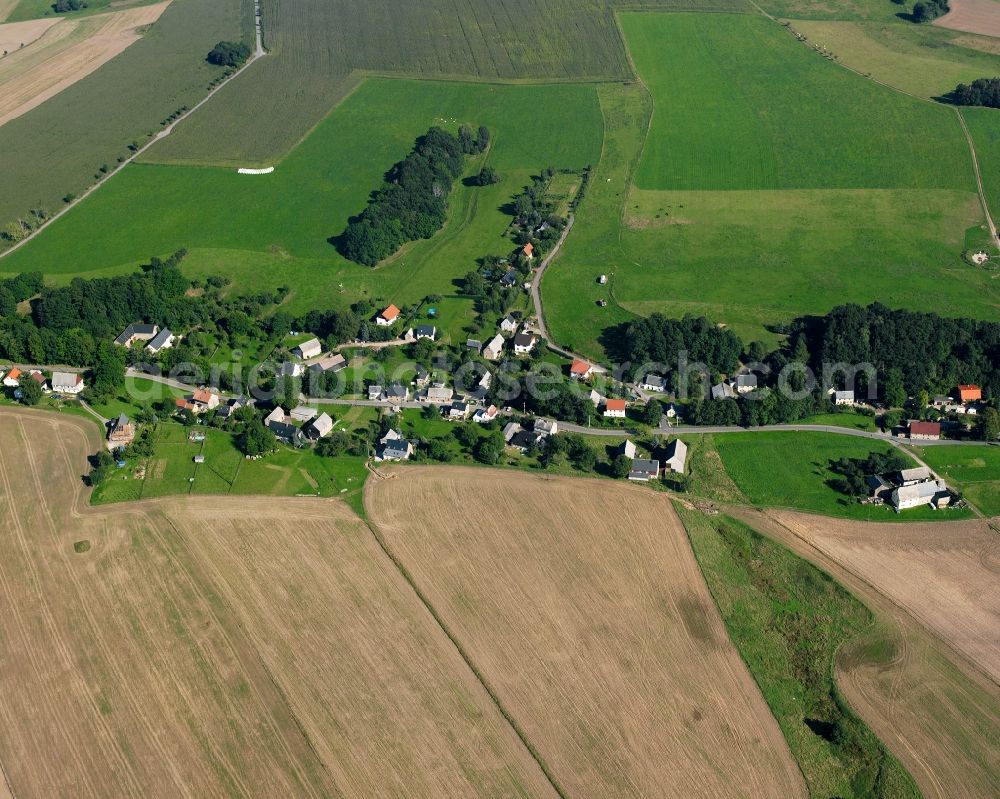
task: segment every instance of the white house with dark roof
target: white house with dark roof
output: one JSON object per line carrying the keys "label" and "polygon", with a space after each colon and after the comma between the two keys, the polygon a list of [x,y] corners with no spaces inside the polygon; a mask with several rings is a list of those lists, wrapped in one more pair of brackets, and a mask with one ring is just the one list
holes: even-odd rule
{"label": "white house with dark roof", "polygon": [[74,373],[55,371],[52,376],[51,383],[52,391],[56,393],[76,395],[80,393],[85,387],[84,381],[81,375]]}
{"label": "white house with dark roof", "polygon": [[159,330],[158,326],[154,324],[135,323],[130,325],[116,338],[114,343],[122,347],[130,348],[136,341],[149,341],[157,334]]}
{"label": "white house with dark roof", "polygon": [[176,336],[167,328],[163,328],[153,337],[149,341],[146,348],[151,354],[157,354],[163,350],[171,348],[176,340]]}
{"label": "white house with dark roof", "polygon": [[649,459],[633,458],[631,469],[627,479],[634,481],[648,482],[658,478],[660,470],[660,465],[658,461]]}
{"label": "white house with dark roof", "polygon": [[533,335],[521,332],[514,335],[514,353],[520,355],[526,355],[531,353],[537,342],[537,338]]}
{"label": "white house with dark roof", "polygon": [[640,383],[640,387],[643,391],[661,393],[666,390],[666,378],[655,374],[647,374]]}
{"label": "white house with dark roof", "polygon": [[502,333],[513,334],[518,329],[518,321],[512,315],[508,314],[500,323],[499,328]]}

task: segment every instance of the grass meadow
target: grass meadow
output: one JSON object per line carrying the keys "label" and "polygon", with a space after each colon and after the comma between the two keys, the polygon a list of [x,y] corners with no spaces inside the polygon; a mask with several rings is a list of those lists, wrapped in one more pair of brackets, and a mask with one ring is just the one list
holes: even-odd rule
{"label": "grass meadow", "polygon": [[0,126],[0,151],[3,155],[3,168],[0,172],[0,226],[38,206],[53,212],[61,206],[64,194],[77,193],[92,182],[101,164],[115,165],[117,158],[128,156],[127,145],[134,140],[144,142],[149,134],[160,131],[160,122],[182,106],[191,106],[204,95],[208,83],[222,73],[204,61],[206,52],[220,39],[238,39],[251,19],[251,0],[176,0],[140,40],[96,71],[25,115]]}
{"label": "grass meadow", "polygon": [[[375,79],[366,82],[270,175],[248,176],[229,169],[143,163],[131,166],[26,247],[0,262],[4,273],[38,268],[55,280],[131,269],[153,254],[164,254],[185,246],[191,253],[184,267],[192,275],[223,273],[233,278],[236,291],[288,285],[292,288],[291,309],[344,305],[364,296],[383,297],[400,305],[417,301],[430,293],[456,294],[455,280],[476,266],[476,259],[489,253],[505,254],[512,246],[504,234],[511,217],[500,210],[541,167],[550,166],[579,169],[598,160],[601,146],[601,118],[594,89],[586,85],[512,86]],[[411,148],[414,138],[435,123],[453,129],[465,121],[489,125],[495,140],[488,154],[468,164],[471,174],[487,163],[499,170],[503,181],[490,187],[455,186],[447,226],[431,239],[410,244],[376,270],[344,261],[326,239],[341,232],[350,216],[363,210],[369,192],[378,186],[385,171]],[[550,125],[523,124],[525,109],[547,109]],[[465,319],[472,303],[461,299],[466,309],[443,305],[441,310]]]}
{"label": "grass meadow", "polygon": [[746,432],[715,436],[715,444],[727,472],[752,505],[786,508],[868,521],[894,521],[947,520],[969,518],[971,512],[962,510],[937,511],[924,507],[897,514],[886,506],[862,505],[831,488],[828,481],[836,477],[828,468],[831,460],[842,458],[864,458],[873,452],[887,450],[889,445],[833,433],[775,432]]}
{"label": "grass meadow", "polygon": [[1000,516],[1000,447],[986,446],[932,446],[918,449],[921,458],[952,485],[964,493],[975,506],[988,516]]}

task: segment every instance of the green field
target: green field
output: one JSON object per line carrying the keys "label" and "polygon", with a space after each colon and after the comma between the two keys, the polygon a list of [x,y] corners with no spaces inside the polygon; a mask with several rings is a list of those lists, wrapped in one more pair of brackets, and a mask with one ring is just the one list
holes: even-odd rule
{"label": "green field", "polygon": [[973,504],[988,516],[1000,516],[1000,447],[990,446],[930,446],[918,449],[921,458],[949,483],[966,495]]}
{"label": "green field", "polygon": [[831,488],[826,482],[836,477],[828,468],[831,460],[842,458],[864,458],[874,451],[886,451],[890,445],[877,443],[856,437],[824,432],[778,432],[735,433],[715,436],[715,443],[726,470],[734,482],[753,505],[786,508],[869,521],[951,520],[970,517],[968,510],[933,510],[928,507],[916,508],[897,515],[887,506],[862,505]]}
{"label": "green field", "polygon": [[144,142],[149,134],[161,130],[160,122],[182,106],[191,106],[204,95],[209,82],[222,73],[205,61],[205,55],[219,39],[239,39],[250,19],[251,0],[174,0],[143,38],[101,68],[28,113],[0,127],[0,151],[3,155],[3,168],[0,172],[0,226],[38,206],[54,213],[62,204],[62,196],[79,191],[94,182],[94,175],[102,164],[114,165],[118,157],[128,156],[127,145],[134,140]]}
{"label": "green field", "polygon": [[[424,0],[418,3],[395,0],[300,0],[295,3],[264,2],[264,35],[270,56],[254,66],[252,78],[235,84],[161,147],[156,157],[168,161],[244,165],[279,160],[367,74],[487,81],[620,81],[633,76],[613,13],[615,5],[645,8],[746,9],[744,0],[545,0]],[[553,107],[522,106],[524,124],[548,127]],[[246,125],[248,111],[253,117],[253,125]]]}
{"label": "green field", "polygon": [[[507,253],[513,245],[503,235],[511,218],[499,209],[541,168],[550,166],[580,169],[600,157],[601,116],[593,87],[582,85],[514,86],[375,79],[366,82],[269,176],[240,175],[231,169],[145,164],[131,166],[35,240],[0,263],[4,273],[40,269],[53,279],[130,270],[153,254],[166,254],[184,246],[192,252],[184,267],[191,274],[225,273],[234,279],[236,291],[288,285],[293,289],[291,309],[344,305],[364,296],[383,297],[402,306],[432,293],[455,294],[455,280],[474,267],[479,256]],[[471,173],[487,162],[501,172],[502,182],[485,188],[458,185],[453,193],[447,227],[432,238],[405,247],[391,262],[374,269],[344,261],[326,239],[341,232],[350,216],[359,212],[387,169],[411,148],[414,138],[436,123],[454,129],[463,121],[490,126],[495,143],[482,159],[468,162]],[[471,302],[442,302],[442,325],[460,330],[468,321]],[[550,125],[523,124],[524,108],[547,108]]]}
{"label": "green field", "polygon": [[[803,774],[811,796],[868,797],[920,797],[920,792],[908,773],[846,703],[833,680],[834,660],[840,647],[864,635],[871,638],[873,617],[869,610],[829,576],[781,546],[732,518],[706,515],[676,505],[701,568],[730,635],[774,715]],[[865,649],[871,665],[879,664],[878,655],[888,660],[896,652],[892,642],[883,636]]]}
{"label": "green field", "polygon": [[[838,302],[872,302],[962,316],[998,319],[997,291],[989,271],[969,268],[960,258],[961,251],[986,235],[968,150],[954,111],[880,87],[828,61],[765,18],[745,15],[622,14],[622,23],[637,69],[650,92],[612,86],[599,90],[606,128],[605,153],[565,250],[546,277],[544,300],[554,337],[596,357],[602,355],[601,331],[632,317],[660,311],[672,316],[702,314],[731,326],[742,338],[776,344],[780,337],[767,327],[805,313],[823,313]],[[598,274],[609,274],[607,286],[596,284]],[[642,136],[652,104],[650,134]]]}

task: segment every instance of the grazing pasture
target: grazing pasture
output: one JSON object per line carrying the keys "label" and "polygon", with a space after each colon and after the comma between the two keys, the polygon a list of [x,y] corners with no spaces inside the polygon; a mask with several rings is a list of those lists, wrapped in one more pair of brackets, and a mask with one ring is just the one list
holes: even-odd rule
{"label": "grazing pasture", "polygon": [[919,791],[908,773],[838,694],[833,677],[834,661],[840,647],[868,632],[873,618],[867,608],[827,575],[744,524],[725,516],[707,516],[695,510],[680,508],[680,513],[696,556],[730,636],[761,689],[784,734],[804,776],[811,796],[868,797],[920,797]]}
{"label": "grazing pasture", "polygon": [[[232,277],[239,291],[286,285],[292,288],[291,310],[348,304],[364,296],[383,297],[400,305],[418,301],[430,293],[456,294],[455,280],[476,266],[476,259],[489,254],[507,255],[514,245],[504,235],[512,216],[502,209],[539,169],[549,166],[581,169],[601,156],[601,117],[593,87],[585,85],[511,86],[374,79],[365,83],[268,175],[240,175],[233,169],[145,164],[132,165],[25,247],[0,262],[0,272],[40,269],[50,277],[64,279],[105,269],[130,270],[153,254],[187,248],[191,253],[183,268],[193,274],[220,273]],[[349,217],[363,210],[369,192],[380,184],[384,172],[411,149],[414,138],[436,124],[455,130],[462,121],[489,126],[494,141],[487,155],[469,161],[470,175],[486,163],[500,171],[502,182],[483,188],[457,184],[451,197],[448,223],[435,237],[408,245],[389,262],[375,270],[345,261],[326,240],[342,231]],[[524,125],[524,108],[548,108],[548,125]]]}
{"label": "grazing pasture", "polygon": [[393,470],[394,478],[369,482],[365,504],[386,545],[436,611],[568,795],[619,796],[653,795],[804,795],[804,786],[773,718],[728,639],[671,505],[660,495],[633,486],[476,469],[417,467]]}
{"label": "grazing pasture", "polygon": [[835,433],[814,432],[778,432],[733,433],[715,436],[715,442],[727,472],[753,505],[794,509],[860,520],[893,522],[900,521],[965,519],[971,515],[969,511],[956,509],[935,511],[928,507],[915,508],[897,515],[890,507],[863,505],[831,488],[828,481],[836,477],[828,468],[831,460],[843,458],[865,458],[874,451],[886,451],[890,445]]}
{"label": "grazing pasture", "polygon": [[1000,682],[1000,599],[995,589],[1000,579],[1000,546],[996,532],[985,521],[977,520],[944,526],[933,523],[900,526],[850,522],[781,511],[770,511],[778,522],[856,575],[876,587],[980,668],[995,681]]}
{"label": "grazing pasture", "polygon": [[[41,38],[25,48],[12,53],[0,61],[0,125],[26,113],[95,71],[141,38],[140,30],[156,22],[169,4],[170,0],[112,13],[87,17],[78,21],[56,21],[56,26],[45,31]],[[14,22],[14,26],[36,24]],[[42,24],[51,25],[50,20],[40,20]]]}
{"label": "grazing pasture", "polygon": [[401,794],[444,796],[555,796],[545,776],[463,660],[359,519],[336,500],[214,499],[151,502],[112,511],[83,508],[84,453],[97,447],[90,422],[0,408],[0,501],[7,533],[0,542],[0,586],[7,611],[0,620],[2,673],[19,688],[0,695],[1,794],[93,797],[114,795],[305,796]]}
{"label": "grazing pasture", "polygon": [[947,447],[924,447],[919,449],[920,457],[951,484],[963,492],[975,506],[988,516],[1000,516],[1000,448],[976,446],[949,446]]}
{"label": "grazing pasture", "polygon": [[0,174],[0,227],[34,207],[57,211],[65,195],[78,192],[94,181],[94,176],[103,164],[114,165],[117,158],[128,155],[127,146],[134,141],[142,142],[161,129],[160,123],[182,106],[191,106],[204,96],[208,83],[220,74],[220,69],[205,62],[205,55],[219,39],[239,39],[252,22],[247,0],[184,0],[172,3],[142,39],[86,77],[28,113],[0,127],[0,150],[4,155],[4,167]]}

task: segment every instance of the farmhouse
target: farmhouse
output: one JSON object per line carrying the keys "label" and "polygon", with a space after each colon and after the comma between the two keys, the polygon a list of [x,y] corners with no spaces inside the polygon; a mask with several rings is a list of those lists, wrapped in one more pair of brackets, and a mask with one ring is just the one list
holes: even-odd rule
{"label": "farmhouse", "polygon": [[631,469],[628,476],[629,480],[635,481],[648,482],[656,479],[659,475],[660,467],[658,461],[649,459],[633,458]]}
{"label": "farmhouse", "polygon": [[653,374],[647,374],[640,383],[640,387],[643,391],[661,393],[666,390],[666,381],[664,377]]}
{"label": "farmhouse", "polygon": [[606,274],[600,274],[597,280],[598,284],[603,285],[607,284],[608,280],[608,279]]}
{"label": "farmhouse", "polygon": [[400,309],[393,304],[391,304],[377,315],[375,319],[377,326],[390,326],[394,324],[400,315]]}
{"label": "farmhouse", "polygon": [[306,435],[312,439],[320,439],[329,435],[333,430],[334,423],[332,418],[326,413],[322,413],[313,420],[306,430]]}
{"label": "farmhouse", "polygon": [[303,360],[314,358],[322,355],[322,345],[317,338],[312,338],[296,346],[292,351],[293,354]]}
{"label": "farmhouse", "polygon": [[833,392],[832,398],[833,402],[836,406],[850,406],[855,404],[855,392],[852,390],[838,390]]}
{"label": "farmhouse", "polygon": [[58,393],[75,395],[80,393],[85,387],[83,378],[79,374],[63,372],[54,372],[52,376],[51,386],[53,391]]}
{"label": "farmhouse", "polygon": [[959,385],[957,388],[957,397],[959,401],[964,403],[971,402],[977,402],[982,400],[982,389],[977,385],[969,384],[967,385]]}
{"label": "farmhouse", "polygon": [[514,348],[515,354],[522,355],[530,354],[536,344],[537,340],[535,336],[521,332],[514,336]]}
{"label": "farmhouse", "polygon": [[939,481],[926,481],[912,485],[898,487],[892,493],[890,501],[897,512],[911,508],[929,504],[935,508],[947,507],[951,500],[951,495],[943,483]]}
{"label": "farmhouse", "polygon": [[603,414],[606,418],[626,418],[627,401],[623,399],[607,399],[605,403],[605,408]]}
{"label": "farmhouse", "polygon": [[314,374],[331,373],[335,373],[340,371],[347,367],[347,359],[341,354],[338,353],[333,355],[322,358],[314,363],[309,367],[309,371]]}
{"label": "farmhouse", "polygon": [[939,440],[941,436],[941,424],[937,422],[930,422],[911,420],[909,423],[909,437],[913,440]]}
{"label": "farmhouse", "polygon": [[483,351],[483,357],[493,361],[498,360],[502,354],[504,345],[504,338],[498,333],[486,346]]}
{"label": "farmhouse", "polygon": [[112,421],[109,431],[108,438],[108,445],[110,449],[115,449],[126,446],[134,440],[136,433],[135,425],[131,422],[125,413],[121,413],[117,420]]}
{"label": "farmhouse", "polygon": [[149,341],[146,348],[151,354],[157,354],[163,350],[171,348],[176,340],[176,336],[167,328],[163,328],[153,337]]}
{"label": "farmhouse", "polygon": [[157,325],[138,323],[129,325],[113,342],[117,345],[129,348],[137,341],[149,341],[156,335],[159,329]]}
{"label": "farmhouse", "polygon": [[284,423],[286,416],[285,412],[281,406],[277,406],[264,418],[264,425],[271,430],[273,425]]}
{"label": "farmhouse", "polygon": [[895,483],[899,486],[908,486],[931,480],[933,476],[929,468],[920,466],[902,470],[896,473],[893,477]]}
{"label": "farmhouse", "polygon": [[421,325],[416,327],[414,332],[416,340],[424,339],[435,340],[437,332],[436,327],[429,325]]}
{"label": "farmhouse", "polygon": [[664,467],[666,471],[680,474],[684,473],[687,453],[687,447],[685,443],[679,439],[675,439],[667,446]]}
{"label": "farmhouse", "polygon": [[512,315],[508,314],[500,323],[499,328],[502,333],[512,334],[518,329],[518,322]]}
{"label": "farmhouse", "polygon": [[318,413],[317,409],[306,407],[308,406],[299,406],[291,410],[290,415],[292,419],[301,423],[307,422],[315,417]]}
{"label": "farmhouse", "polygon": [[893,493],[894,486],[880,475],[871,475],[866,478],[866,484],[868,488],[870,497],[877,500],[884,501]]}
{"label": "farmhouse", "polygon": [[589,379],[593,373],[593,366],[589,363],[580,359],[574,359],[570,368],[570,374],[571,378],[581,380]]}

